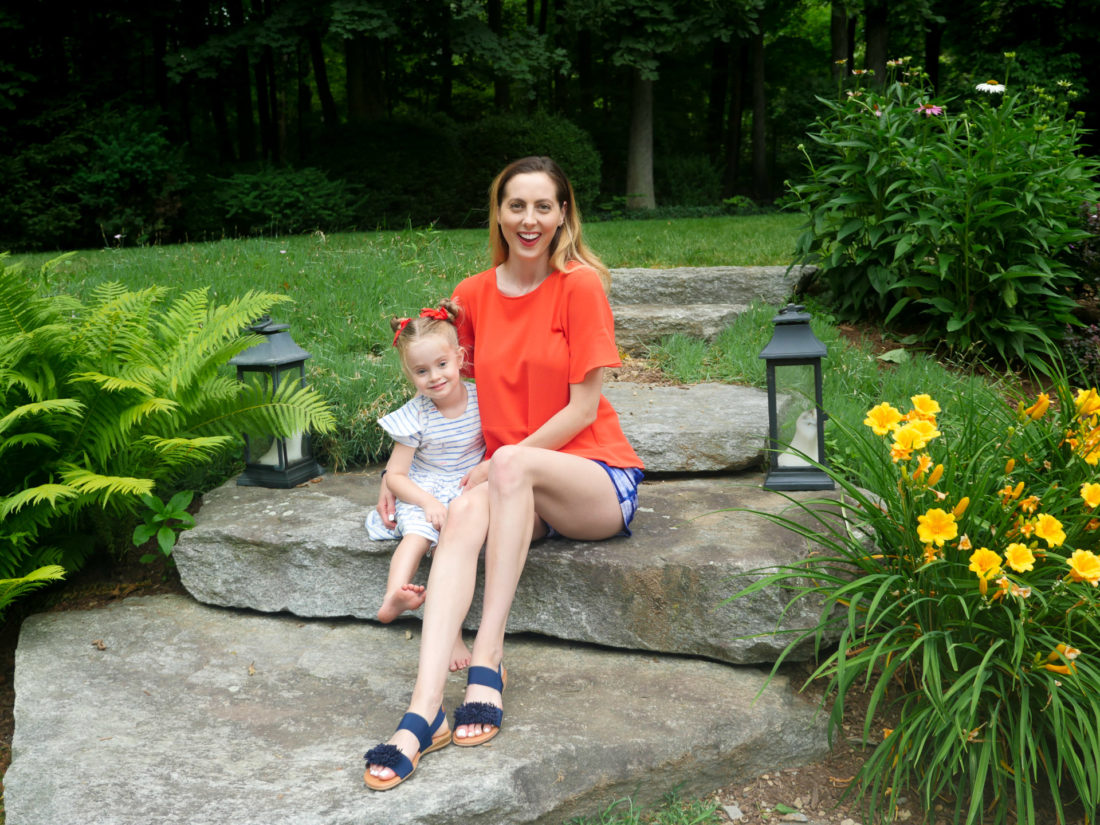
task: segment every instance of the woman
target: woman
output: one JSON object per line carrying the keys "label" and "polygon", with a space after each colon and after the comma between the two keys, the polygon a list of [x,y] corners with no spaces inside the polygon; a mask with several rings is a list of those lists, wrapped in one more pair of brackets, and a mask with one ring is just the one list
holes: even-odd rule
{"label": "woman", "polygon": [[[493,267],[460,283],[453,294],[463,309],[460,333],[478,390],[487,458],[466,476],[464,493],[452,501],[436,550],[427,586],[418,674],[408,712],[390,742],[367,753],[366,783],[379,791],[400,783],[417,766],[420,754],[451,743],[472,747],[489,740],[500,730],[506,674],[502,664],[505,625],[532,539],[558,534],[579,540],[598,540],[626,534],[636,507],[642,462],[624,437],[616,414],[601,392],[604,368],[620,365],[606,289],[610,280],[608,270],[584,244],[572,187],[557,164],[545,157],[529,157],[512,163],[497,176],[490,190],[490,231]],[[482,619],[474,642],[464,704],[456,710],[453,735],[440,708],[452,645],[472,602],[479,552],[485,544],[485,580]],[[378,512],[393,513],[392,497],[383,485]]]}

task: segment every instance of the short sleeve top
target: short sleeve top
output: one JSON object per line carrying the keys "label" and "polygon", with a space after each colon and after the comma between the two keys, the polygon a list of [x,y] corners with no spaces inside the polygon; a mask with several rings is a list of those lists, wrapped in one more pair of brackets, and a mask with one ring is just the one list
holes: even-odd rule
{"label": "short sleeve top", "polygon": [[443,416],[431,400],[421,395],[416,395],[400,408],[379,419],[379,426],[397,442],[415,449],[409,474],[415,482],[434,475],[446,480],[460,479],[483,459],[485,447],[478,410],[478,397],[476,385],[464,381],[467,391],[467,405],[462,415],[453,419]]}
{"label": "short sleeve top", "polygon": [[[580,383],[592,369],[621,365],[614,337],[614,318],[597,272],[583,265],[567,272],[553,271],[534,291],[522,296],[504,296],[497,287],[495,267],[465,279],[455,288],[454,297],[463,309],[458,333],[478,389],[487,456],[503,445],[519,443],[568,404],[571,384]],[[643,464],[623,434],[617,414],[604,396],[600,397],[596,419],[559,450],[603,462],[612,466],[643,468]]]}

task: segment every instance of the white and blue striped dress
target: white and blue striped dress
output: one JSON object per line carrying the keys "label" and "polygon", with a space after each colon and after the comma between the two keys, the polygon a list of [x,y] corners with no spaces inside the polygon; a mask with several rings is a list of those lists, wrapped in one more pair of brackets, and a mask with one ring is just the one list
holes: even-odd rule
{"label": "white and blue striped dress", "polygon": [[[452,419],[444,417],[430,399],[418,394],[397,410],[379,419],[379,425],[397,442],[416,449],[409,471],[410,479],[445,505],[460,494],[459,484],[464,475],[484,458],[485,446],[478,409],[476,387],[472,382],[464,381],[467,392],[467,405],[462,415]],[[398,500],[396,510],[397,529],[393,531],[384,526],[376,510],[371,510],[365,523],[372,540],[393,539],[412,534],[424,536],[434,544],[438,541],[438,532],[425,517],[420,507]]]}

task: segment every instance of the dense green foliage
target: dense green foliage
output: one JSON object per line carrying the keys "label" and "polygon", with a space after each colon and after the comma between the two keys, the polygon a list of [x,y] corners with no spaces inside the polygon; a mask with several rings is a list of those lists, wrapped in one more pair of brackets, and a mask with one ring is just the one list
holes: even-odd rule
{"label": "dense green foliage", "polygon": [[[1092,822],[1100,802],[1100,603],[1097,598],[1100,486],[1094,482],[1100,442],[1100,396],[1059,383],[1055,400],[1041,394],[1032,406],[976,403],[972,394],[936,393],[944,408],[928,395],[884,396],[855,430],[841,422],[860,459],[858,483],[834,472],[847,501],[791,502],[810,517],[809,524],[782,517],[771,517],[820,547],[809,559],[753,583],[738,598],[765,587],[782,586],[821,605],[819,625],[808,633],[817,639],[820,658],[815,677],[827,680],[831,733],[837,735],[848,695],[865,689],[870,697],[862,736],[876,745],[851,787],[864,800],[870,821],[893,820],[901,796],[917,795],[929,821],[947,816],[954,823],[1036,822],[1038,800],[1055,807],[1061,822],[1063,806],[1079,802]],[[873,721],[886,704],[895,707],[899,719],[893,731],[872,731]]]}
{"label": "dense green foliage", "polygon": [[257,384],[244,385],[225,366],[230,358],[260,340],[244,328],[286,297],[251,291],[217,305],[205,288],[185,292],[166,303],[167,289],[161,285],[132,291],[113,281],[91,287],[88,300],[41,290],[51,270],[45,266],[35,278],[13,263],[0,272],[0,451],[5,459],[0,468],[0,577],[16,579],[52,565],[76,571],[93,551],[118,551],[127,545],[144,495],[171,493],[196,468],[237,447],[244,429],[285,435],[311,427],[322,433],[331,429],[334,419],[317,391],[286,382],[274,393]]}
{"label": "dense green foliage", "polygon": [[794,187],[808,221],[797,251],[806,259],[819,261],[832,304],[842,318],[893,322],[915,332],[920,341],[941,342],[959,352],[975,351],[1037,366],[1054,353],[1073,309],[1081,277],[1068,263],[1068,247],[1090,237],[1081,220],[1081,206],[1094,201],[1097,164],[1083,155],[1079,119],[1066,115],[1069,95],[1061,88],[1057,97],[1040,89],[998,94],[976,92],[977,100],[941,102],[930,97],[919,70],[902,71],[882,92],[863,87],[836,101],[821,99],[827,110],[809,136],[816,142],[806,182]]}

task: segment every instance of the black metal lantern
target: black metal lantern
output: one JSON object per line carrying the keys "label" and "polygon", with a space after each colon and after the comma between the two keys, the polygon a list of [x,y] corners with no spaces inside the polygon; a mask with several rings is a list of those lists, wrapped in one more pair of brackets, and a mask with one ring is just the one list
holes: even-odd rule
{"label": "black metal lantern", "polygon": [[[265,434],[244,434],[246,467],[237,480],[237,485],[276,488],[290,488],[323,474],[323,470],[313,457],[310,433],[306,431],[282,437]],[[258,382],[276,392],[283,381],[297,379],[301,387],[305,386],[305,362],[311,355],[295,343],[287,331],[290,325],[273,323],[269,316],[265,316],[248,329],[264,336],[264,340],[231,359],[230,364],[237,366],[237,379],[245,383]]]}
{"label": "black metal lantern", "polygon": [[835,489],[835,483],[822,468],[826,464],[824,434],[825,414],[822,396],[822,359],[827,356],[827,347],[813,334],[810,324],[811,317],[801,305],[789,304],[772,320],[775,326],[773,337],[758,357],[766,360],[769,425],[769,463],[764,489],[782,491]]}

